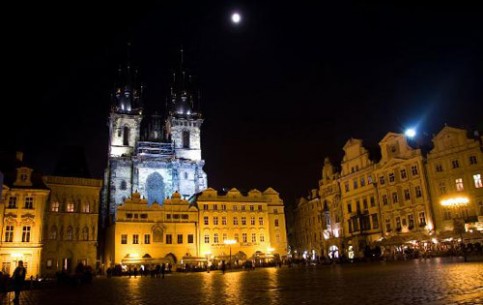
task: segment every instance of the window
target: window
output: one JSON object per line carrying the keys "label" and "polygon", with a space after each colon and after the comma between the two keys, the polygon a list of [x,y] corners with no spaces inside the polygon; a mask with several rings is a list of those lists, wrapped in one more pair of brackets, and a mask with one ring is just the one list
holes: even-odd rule
{"label": "window", "polygon": [[150,234],[144,234],[144,244],[150,244],[150,243],[151,237],[150,239]]}
{"label": "window", "polygon": [[120,184],[120,189],[122,190],[126,190],[127,188],[127,184],[125,180],[122,180]]}
{"label": "window", "polygon": [[182,132],[182,147],[185,148],[189,148],[190,146],[190,135],[189,131],[186,130]]}
{"label": "window", "polygon": [[246,243],[247,241],[247,233],[242,233],[242,242]]}
{"label": "window", "polygon": [[391,226],[391,221],[390,219],[386,219],[386,231],[388,232],[392,231]]}
{"label": "window", "polygon": [[221,206],[221,210],[226,211],[227,209],[227,208],[226,204],[222,204]]}
{"label": "window", "polygon": [[452,160],[452,165],[453,169],[459,168],[459,161],[457,160]]}
{"label": "window", "polygon": [[233,217],[233,225],[238,225],[238,217]]}
{"label": "window", "polygon": [[254,211],[254,205],[250,205],[249,207],[250,211]]}
{"label": "window", "polygon": [[439,182],[439,191],[441,195],[447,194],[445,193],[447,192],[445,182]]}
{"label": "window", "polygon": [[81,207],[81,212],[84,213],[90,213],[90,204],[88,202],[84,202]]}
{"label": "window", "polygon": [[129,127],[125,126],[123,129],[123,144],[124,146],[128,146],[129,144]]}
{"label": "window", "polygon": [[365,186],[365,178],[363,177],[361,177],[360,182],[361,187]]}
{"label": "window", "polygon": [[405,169],[402,169],[400,172],[401,179],[405,179],[407,178],[407,174]]}
{"label": "window", "polygon": [[88,227],[84,227],[82,230],[82,237],[81,235],[82,240],[87,241],[89,238],[89,231]]}
{"label": "window", "polygon": [[222,239],[224,243],[226,239],[227,241],[227,234],[225,233],[223,233],[222,238]]}
{"label": "window", "polygon": [[436,164],[436,168],[435,166],[436,172],[442,172],[443,170],[443,166],[440,164]]}
{"label": "window", "polygon": [[10,197],[9,200],[8,208],[16,208],[17,197],[13,196],[14,197]]}
{"label": "window", "polygon": [[7,225],[5,228],[5,242],[13,242],[14,228],[14,226],[12,225]]}
{"label": "window", "polygon": [[253,227],[255,224],[255,218],[253,215],[250,219],[250,223]]}
{"label": "window", "polygon": [[371,207],[375,207],[375,199],[372,195],[370,198],[370,205]]}
{"label": "window", "polygon": [[56,226],[52,226],[49,233],[49,239],[52,240],[56,240],[57,238],[57,228]]}
{"label": "window", "polygon": [[135,244],[139,244],[139,235],[137,234],[133,234],[133,242],[131,243]]}
{"label": "window", "polygon": [[194,235],[192,234],[188,234],[188,244],[190,244],[194,243]]}
{"label": "window", "polygon": [[264,221],[263,217],[259,217],[259,225],[262,226],[264,225]]}
{"label": "window", "polygon": [[233,211],[237,211],[238,210],[237,205],[233,205]]}
{"label": "window", "polygon": [[414,176],[418,175],[418,169],[416,165],[413,165],[411,168],[412,175]]}
{"label": "window", "polygon": [[252,237],[251,241],[252,243],[256,243],[256,233],[252,233]]}
{"label": "window", "polygon": [[392,183],[395,181],[395,177],[394,173],[390,173],[389,176],[389,182]]}
{"label": "window", "polygon": [[264,235],[262,232],[259,237],[260,242],[265,242]]}
{"label": "window", "polygon": [[216,204],[213,205],[213,210],[218,210],[218,205]]}
{"label": "window", "polygon": [[204,237],[204,243],[209,244],[210,242],[210,238],[209,234],[205,234]]}
{"label": "window", "polygon": [[384,176],[380,176],[379,180],[380,178],[380,185],[384,185],[385,183],[385,181]]}
{"label": "window", "polygon": [[121,244],[127,244],[127,234],[122,234],[121,237]]}
{"label": "window", "polygon": [[279,225],[279,220],[277,219],[275,219],[274,222],[275,227],[278,227]]}
{"label": "window", "polygon": [[218,225],[218,217],[216,216],[214,217],[213,218],[213,225]]}
{"label": "window", "polygon": [[349,182],[346,182],[345,185],[345,192],[349,192]]}
{"label": "window", "polygon": [[363,201],[363,209],[366,210],[368,209],[368,203],[366,198],[364,198]]}
{"label": "window", "polygon": [[462,191],[464,190],[463,179],[461,178],[457,178],[456,180],[455,178],[456,190],[458,191]]}
{"label": "window", "polygon": [[400,231],[401,229],[401,219],[400,217],[396,217],[396,230]]}
{"label": "window", "polygon": [[384,205],[388,205],[388,199],[387,195],[382,195],[383,206]]}
{"label": "window", "polygon": [[347,205],[347,209],[348,213],[352,213],[352,206],[350,202],[348,202]]}
{"label": "window", "polygon": [[219,243],[219,237],[218,233],[214,233],[214,243],[217,244]]}
{"label": "window", "polygon": [[246,217],[241,217],[241,223],[244,227],[246,224]]}
{"label": "window", "polygon": [[483,187],[482,182],[481,174],[477,174],[473,175],[473,176],[475,188],[481,188]]}
{"label": "window", "polygon": [[66,238],[64,239],[69,240],[73,240],[73,232],[74,234],[72,226],[69,226],[67,229],[66,234]]}
{"label": "window", "polygon": [[51,203],[51,212],[59,212],[59,208],[60,204],[58,201],[55,201]]}
{"label": "window", "polygon": [[419,198],[422,196],[422,191],[420,186],[416,186],[415,189],[416,197]]}
{"label": "window", "polygon": [[354,189],[357,189],[358,187],[358,182],[359,181],[355,180],[354,179],[353,184]]}
{"label": "window", "polygon": [[410,200],[410,193],[409,189],[405,189],[404,192],[404,197],[406,201],[409,200]]}
{"label": "window", "polygon": [[409,214],[408,217],[408,228],[410,229],[414,228],[414,216],[413,214]]}
{"label": "window", "polygon": [[372,219],[372,223],[373,229],[378,229],[379,226],[378,221],[378,215],[376,214],[372,214],[371,217]]}
{"label": "window", "polygon": [[237,233],[234,234],[234,238],[238,244],[239,241],[239,234]]}
{"label": "window", "polygon": [[204,216],[204,225],[209,225],[209,217],[208,216]]}
{"label": "window", "polygon": [[24,208],[27,209],[33,209],[33,197],[29,196],[25,198],[25,204]]}
{"label": "window", "polygon": [[46,264],[46,268],[48,269],[52,269],[53,265],[53,259],[47,259]]}
{"label": "window", "polygon": [[166,244],[172,244],[172,235],[170,234],[166,234]]}
{"label": "window", "polygon": [[75,208],[75,206],[73,202],[68,202],[66,208],[66,212],[74,212]]}
{"label": "window", "polygon": [[470,156],[469,159],[470,165],[472,165],[477,164],[477,160],[476,156]]}
{"label": "window", "polygon": [[392,200],[394,204],[398,202],[398,196],[397,192],[393,192],[392,195]]}
{"label": "window", "polygon": [[273,211],[274,214],[278,214],[278,209],[276,208],[274,208]]}
{"label": "window", "polygon": [[419,220],[420,226],[424,226],[426,225],[425,214],[424,212],[420,212],[419,215]]}
{"label": "window", "polygon": [[179,244],[183,244],[183,234],[178,234],[177,237],[177,243]]}
{"label": "window", "polygon": [[227,224],[227,220],[226,216],[223,216],[222,219],[222,225],[226,226]]}
{"label": "window", "polygon": [[208,204],[203,204],[203,210],[208,210]]}
{"label": "window", "polygon": [[184,172],[184,179],[187,180],[188,178],[188,173],[186,172]]}
{"label": "window", "polygon": [[373,179],[371,175],[369,175],[368,178],[368,184],[372,184],[373,183]]}
{"label": "window", "polygon": [[258,205],[258,211],[262,211],[262,205]]}
{"label": "window", "polygon": [[241,207],[241,211],[245,211],[246,209],[245,205],[242,205]]}

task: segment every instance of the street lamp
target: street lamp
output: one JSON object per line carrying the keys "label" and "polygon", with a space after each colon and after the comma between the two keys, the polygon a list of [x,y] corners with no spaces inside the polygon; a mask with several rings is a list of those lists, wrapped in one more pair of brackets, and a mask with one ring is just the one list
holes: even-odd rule
{"label": "street lamp", "polygon": [[225,241],[224,239],[224,244],[229,245],[229,249],[230,253],[229,251],[230,258],[229,256],[230,269],[232,269],[232,265],[231,260],[232,257],[231,246],[232,245],[236,243],[236,240],[234,240],[226,239]]}
{"label": "street lamp", "polygon": [[469,198],[462,196],[457,197],[453,197],[441,200],[441,205],[444,207],[449,208],[453,210],[455,215],[453,218],[453,232],[459,235],[461,240],[462,250],[465,263],[467,260],[464,244],[463,238],[463,234],[466,230],[465,231],[465,226],[464,219],[462,213],[457,212],[462,212],[461,209],[466,206],[469,202]]}

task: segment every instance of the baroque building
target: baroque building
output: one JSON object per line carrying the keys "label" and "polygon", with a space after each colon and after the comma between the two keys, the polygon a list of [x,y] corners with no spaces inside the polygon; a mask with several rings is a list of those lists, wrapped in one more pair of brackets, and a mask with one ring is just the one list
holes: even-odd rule
{"label": "baroque building", "polygon": [[43,176],[44,182],[51,191],[47,207],[44,228],[44,241],[42,259],[42,276],[53,276],[57,272],[64,271],[68,273],[73,272],[75,267],[80,263],[86,266],[97,267],[98,257],[98,231],[100,200],[100,193],[102,186],[102,180],[86,178],[51,176]]}
{"label": "baroque building", "polygon": [[[445,126],[440,132],[433,137],[433,148],[429,153],[427,159],[427,169],[433,203],[435,226],[437,232],[441,235],[450,236],[454,230],[455,220],[460,220],[460,228],[455,228],[461,232],[483,230],[483,138],[477,134],[469,138],[466,130],[449,126]],[[464,200],[451,205],[443,203],[460,198]],[[468,234],[468,239],[473,234]]]}
{"label": "baroque building", "polygon": [[5,164],[1,164],[5,176],[2,188],[0,203],[1,218],[0,225],[1,234],[0,237],[0,259],[1,269],[3,273],[12,275],[18,261],[22,260],[27,270],[27,277],[41,275],[41,258],[43,246],[42,242],[44,223],[45,209],[50,191],[43,182],[39,173],[34,170],[23,162],[23,153],[17,151],[15,160],[6,160]]}
{"label": "baroque building", "polygon": [[166,116],[161,116],[155,113],[151,116],[145,116],[143,102],[143,87],[138,81],[130,66],[119,70],[119,80],[112,96],[112,106],[108,121],[109,131],[108,164],[105,172],[102,211],[103,226],[114,220],[117,207],[133,193],[137,192],[151,204],[155,202],[162,204],[171,194],[177,192],[185,199],[207,187],[207,174],[203,171],[204,161],[201,156],[201,127],[203,119],[199,109],[199,101],[191,83],[191,78],[184,69],[182,63],[173,75],[172,85],[166,105]]}
{"label": "baroque building", "polygon": [[176,192],[161,204],[156,202],[151,204],[137,192],[118,206],[115,222],[107,229],[106,257],[108,266],[120,265],[126,267],[151,269],[162,263],[169,263],[175,268],[190,265],[205,267],[212,264],[218,264],[223,260],[235,266],[241,264],[247,260],[252,260],[259,264],[275,260],[283,259],[287,251],[287,243],[283,202],[276,191],[270,188],[263,192],[254,189],[244,196],[235,188],[225,193],[209,188],[192,197],[189,202]]}

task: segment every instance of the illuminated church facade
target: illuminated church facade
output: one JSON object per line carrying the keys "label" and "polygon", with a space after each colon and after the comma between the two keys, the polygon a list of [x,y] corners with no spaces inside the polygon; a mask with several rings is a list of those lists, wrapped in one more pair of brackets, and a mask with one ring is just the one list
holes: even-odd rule
{"label": "illuminated church facade", "polygon": [[124,69],[119,69],[119,79],[112,96],[112,105],[108,121],[109,133],[108,156],[108,163],[104,178],[103,203],[101,215],[103,225],[108,225],[114,219],[117,207],[130,197],[132,193],[136,192],[150,204],[155,202],[160,203],[177,191],[185,199],[207,188],[207,176],[203,169],[204,163],[201,153],[201,134],[200,129],[203,122],[202,116],[199,110],[199,101],[198,96],[194,94],[191,79],[183,68],[182,61],[180,67],[173,75],[171,90],[166,102],[166,112],[164,116],[157,113],[148,116],[144,113],[143,98],[143,86],[137,81],[136,76],[129,66]]}

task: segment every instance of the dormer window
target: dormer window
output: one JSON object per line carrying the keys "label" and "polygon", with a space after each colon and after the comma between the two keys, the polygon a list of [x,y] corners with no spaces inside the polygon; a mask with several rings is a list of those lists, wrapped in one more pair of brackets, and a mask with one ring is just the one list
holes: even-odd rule
{"label": "dormer window", "polygon": [[31,174],[33,170],[29,168],[25,167],[19,167],[21,168],[17,168],[17,175],[16,180],[14,184],[16,186],[32,186],[31,178]]}

